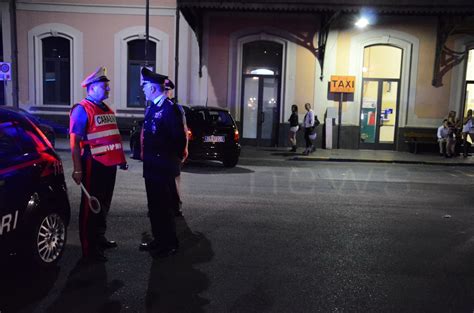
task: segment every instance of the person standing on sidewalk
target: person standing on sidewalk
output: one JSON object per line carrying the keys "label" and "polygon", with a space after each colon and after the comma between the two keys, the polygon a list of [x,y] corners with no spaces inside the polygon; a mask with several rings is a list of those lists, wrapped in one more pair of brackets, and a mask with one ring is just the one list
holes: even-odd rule
{"label": "person standing on sidewalk", "polygon": [[474,126],[472,114],[472,109],[468,109],[466,117],[465,116],[463,120],[462,136],[463,144],[463,156],[465,157],[470,156],[469,151],[471,145],[467,140],[468,135],[472,141],[470,142],[474,142],[473,138],[474,134]]}
{"label": "person standing on sidewalk", "polygon": [[459,155],[458,149],[458,145],[460,121],[456,116],[456,112],[454,111],[449,111],[447,119],[448,131],[447,148],[446,146],[447,152],[447,157],[451,157]]}
{"label": "person standing on sidewalk", "polygon": [[165,257],[175,253],[179,246],[176,230],[174,211],[178,204],[178,199],[176,195],[176,183],[175,179],[179,172],[179,168],[182,161],[186,143],[186,135],[184,131],[182,115],[176,105],[166,96],[165,84],[166,76],[155,73],[144,67],[141,72],[143,80],[142,88],[146,98],[151,103],[146,110],[143,128],[142,144],[143,154],[143,169],[148,205],[148,209],[152,232],[154,239],[150,242],[140,244],[139,249],[152,252],[154,257]]}
{"label": "person standing on sidewalk", "polygon": [[72,176],[76,184],[83,184],[88,192],[99,200],[102,209],[96,214],[92,212],[86,195],[82,192],[79,217],[79,231],[84,259],[102,262],[108,261],[104,254],[104,249],[117,247],[117,243],[106,239],[105,234],[107,226],[106,217],[109,211],[115,183],[117,164],[123,169],[127,168],[125,156],[123,150],[121,137],[116,122],[115,114],[103,101],[108,98],[110,89],[105,67],[99,67],[82,82],[82,87],[87,88],[87,97],[72,107],[70,115],[70,143],[74,170]]}
{"label": "person standing on sidewalk", "polygon": [[304,136],[306,145],[306,148],[302,154],[307,155],[315,150],[314,146],[312,142],[311,137],[313,133],[315,125],[315,116],[310,103],[305,103],[305,109],[307,112],[305,115],[303,123],[304,132]]}
{"label": "person standing on sidewalk", "polygon": [[297,148],[296,135],[299,128],[298,110],[298,106],[294,103],[291,107],[291,111],[292,111],[290,118],[288,120],[290,124],[289,135],[289,141],[292,146],[290,152],[296,152]]}

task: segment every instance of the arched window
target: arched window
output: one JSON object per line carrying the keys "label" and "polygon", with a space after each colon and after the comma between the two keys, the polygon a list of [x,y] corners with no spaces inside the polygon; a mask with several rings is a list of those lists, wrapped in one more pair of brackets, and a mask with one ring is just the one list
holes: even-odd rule
{"label": "arched window", "polygon": [[243,49],[243,69],[242,67],[243,74],[273,75],[280,75],[282,64],[282,47],[280,44],[269,41],[265,41],[257,41],[244,44]]}
{"label": "arched window", "polygon": [[62,114],[68,114],[71,105],[78,102],[83,96],[83,89],[80,84],[83,79],[83,55],[82,51],[83,45],[82,33],[76,29],[65,24],[53,23],[39,25],[28,31],[28,58],[31,62],[28,63],[29,79],[29,98],[28,102],[33,105],[49,107],[47,106],[53,106],[53,110]]}
{"label": "arched window", "polygon": [[[136,116],[142,116],[144,107],[144,96],[140,84],[140,70],[145,64],[145,35],[141,26],[134,26],[123,29],[114,35],[114,78],[113,76],[114,86],[113,90],[114,96],[114,103],[117,108],[117,114],[137,114]],[[161,74],[168,75],[169,61],[168,63],[169,45],[169,35],[158,29],[150,27],[149,32],[149,39],[147,55],[148,63],[148,67]]]}
{"label": "arched window", "polygon": [[[140,81],[140,74],[141,68],[146,64],[145,51],[145,40],[141,39],[138,39],[127,42],[128,50],[127,77],[127,107],[144,107],[145,98],[141,87],[139,83]],[[147,66],[152,68],[152,70],[156,70],[156,43],[149,41],[148,43],[147,60],[148,58]]]}
{"label": "arched window", "polygon": [[42,73],[43,95],[43,103],[53,105],[69,105],[71,101],[71,62],[70,58],[71,52],[71,45],[70,40],[62,37],[52,37],[46,37],[41,39],[42,47]]}

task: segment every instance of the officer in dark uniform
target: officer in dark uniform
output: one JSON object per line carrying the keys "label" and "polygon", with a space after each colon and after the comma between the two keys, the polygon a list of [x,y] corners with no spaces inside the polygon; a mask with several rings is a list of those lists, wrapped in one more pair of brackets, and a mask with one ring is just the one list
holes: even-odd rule
{"label": "officer in dark uniform", "polygon": [[174,209],[178,206],[176,194],[176,187],[175,178],[178,174],[186,143],[186,135],[184,129],[182,115],[177,107],[166,95],[165,85],[166,76],[155,73],[143,67],[142,72],[142,86],[146,99],[151,102],[145,112],[145,117],[143,125],[142,147],[143,151],[143,173],[147,195],[149,216],[154,239],[150,242],[140,244],[140,250],[153,251],[153,256],[165,257],[176,252],[178,245],[174,215]]}

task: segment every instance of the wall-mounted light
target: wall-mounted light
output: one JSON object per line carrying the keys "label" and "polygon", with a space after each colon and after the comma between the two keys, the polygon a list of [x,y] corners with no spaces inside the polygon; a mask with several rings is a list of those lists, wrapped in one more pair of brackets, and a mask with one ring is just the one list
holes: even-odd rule
{"label": "wall-mounted light", "polygon": [[356,27],[360,28],[364,28],[368,25],[370,24],[368,19],[365,17],[360,17],[355,24]]}
{"label": "wall-mounted light", "polygon": [[258,75],[275,75],[274,71],[264,68],[259,68],[257,69],[253,70],[249,73],[251,74]]}

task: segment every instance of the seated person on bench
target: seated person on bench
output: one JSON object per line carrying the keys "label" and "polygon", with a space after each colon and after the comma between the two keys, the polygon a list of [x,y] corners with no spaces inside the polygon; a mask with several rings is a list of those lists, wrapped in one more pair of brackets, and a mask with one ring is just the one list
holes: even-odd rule
{"label": "seated person on bench", "polygon": [[448,120],[444,118],[443,123],[439,128],[438,126],[437,135],[439,146],[440,156],[444,156],[449,157],[453,155],[454,153],[454,146],[453,144],[449,145],[450,150],[448,151],[447,147],[448,148],[449,133]]}

